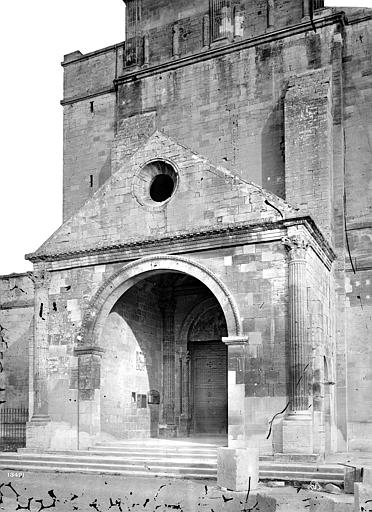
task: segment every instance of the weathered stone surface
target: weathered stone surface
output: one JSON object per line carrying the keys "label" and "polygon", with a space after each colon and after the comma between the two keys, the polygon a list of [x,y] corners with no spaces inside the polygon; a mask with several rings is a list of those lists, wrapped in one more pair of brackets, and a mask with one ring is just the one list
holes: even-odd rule
{"label": "weathered stone surface", "polygon": [[[246,0],[228,2],[143,0],[139,16],[128,16],[126,42],[85,55],[73,51],[64,60],[64,225],[31,257],[37,272],[47,272],[48,283],[20,297],[28,277],[0,278],[0,335],[11,348],[4,355],[3,387],[8,405],[29,405],[37,417],[51,418],[54,442],[70,446],[78,427],[91,440],[104,428],[118,437],[144,437],[166,431],[186,435],[195,429],[194,398],[200,392],[207,404],[214,387],[209,381],[201,391],[194,386],[192,343],[227,340],[226,381],[220,391],[222,407],[228,407],[228,438],[235,447],[254,441],[263,453],[283,452],[315,456],[339,450],[371,448],[372,426],[370,350],[366,337],[371,328],[371,262],[370,129],[371,123],[369,10],[347,10],[348,20],[336,9],[310,9],[310,2]],[[293,262],[280,240],[294,235],[305,235],[311,243],[301,263],[301,286],[294,284]],[[157,287],[160,274],[175,286],[174,315],[164,316],[159,306],[164,294]],[[198,340],[189,337],[202,316],[201,305],[212,310],[212,318],[226,320],[211,331],[200,328]],[[174,187],[164,201],[154,197],[152,188],[159,175]],[[286,412],[309,409],[307,422],[290,422]],[[158,404],[146,403],[152,392],[157,392]]]}
{"label": "weathered stone surface", "polygon": [[257,447],[252,445],[248,448],[243,449],[235,448],[218,448],[218,471],[217,482],[219,486],[234,491],[243,491],[249,489],[253,490],[257,489],[258,483],[258,475],[259,467]]}
{"label": "weathered stone surface", "polygon": [[30,383],[29,369],[33,346],[34,308],[34,283],[30,274],[15,274],[7,276],[0,276],[0,390],[0,400],[4,407],[15,408],[29,408],[29,392],[32,392],[32,382]]}
{"label": "weathered stone surface", "polygon": [[370,509],[370,505],[372,502],[372,485],[363,483],[355,483],[354,488],[354,512],[366,512]]}

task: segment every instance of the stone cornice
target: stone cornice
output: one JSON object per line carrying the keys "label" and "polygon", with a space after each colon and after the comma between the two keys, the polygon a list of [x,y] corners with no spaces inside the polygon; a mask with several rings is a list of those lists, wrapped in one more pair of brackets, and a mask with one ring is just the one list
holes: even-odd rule
{"label": "stone cornice", "polygon": [[214,58],[226,55],[236,51],[242,50],[289,37],[318,29],[338,23],[345,24],[345,15],[342,11],[334,14],[314,19],[313,22],[309,21],[287,27],[251,38],[234,42],[220,47],[207,49],[196,54],[180,58],[157,65],[137,70],[123,75],[117,78],[114,82],[116,86],[120,84],[137,80],[161,73],[169,71]]}
{"label": "stone cornice", "polygon": [[[76,58],[69,59],[62,62],[61,61],[61,66],[64,67],[68,66],[72,64],[86,60],[104,53],[108,53],[114,51],[115,51],[119,48],[123,48],[125,45],[125,41],[119,43],[84,54],[77,55]],[[68,54],[65,58],[69,55],[71,55],[72,54]]]}
{"label": "stone cornice", "polygon": [[78,102],[83,101],[89,100],[96,97],[108,94],[114,94],[116,90],[113,86],[109,87],[93,93],[81,96],[78,96],[66,99],[61,100],[60,103],[63,106],[70,105]]}
{"label": "stone cornice", "polygon": [[27,300],[19,301],[21,300],[11,301],[3,302],[0,306],[0,310],[21,309],[29,308],[33,308],[34,306],[34,300]]}
{"label": "stone cornice", "polygon": [[[63,262],[62,266],[67,268],[112,262],[116,260],[124,260],[137,259],[150,254],[163,252],[173,254],[208,250],[222,247],[274,241],[281,241],[286,234],[286,228],[293,226],[304,225],[316,243],[320,258],[325,260],[328,268],[336,256],[334,252],[309,216],[299,218],[253,224],[247,224],[243,223],[216,228],[194,231],[144,239],[140,239],[91,249],[51,253],[34,253],[24,256],[33,263],[46,262]],[[90,261],[93,256],[97,261]]]}

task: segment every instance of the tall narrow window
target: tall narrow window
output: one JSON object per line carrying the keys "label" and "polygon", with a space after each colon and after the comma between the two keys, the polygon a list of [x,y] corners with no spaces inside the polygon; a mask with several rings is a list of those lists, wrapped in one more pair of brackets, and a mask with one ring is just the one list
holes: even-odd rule
{"label": "tall narrow window", "polygon": [[211,32],[211,40],[214,41],[225,38],[231,35],[233,31],[232,15],[232,11],[231,0],[210,0],[210,10]]}
{"label": "tall narrow window", "polygon": [[319,9],[325,8],[324,7],[324,0],[314,0],[310,3],[312,3],[312,10],[313,12]]}
{"label": "tall narrow window", "polygon": [[142,63],[143,55],[143,39],[141,36],[140,24],[141,18],[141,12],[142,8],[141,4],[142,0],[126,0],[126,32],[125,55],[125,62],[126,66],[129,66]]}

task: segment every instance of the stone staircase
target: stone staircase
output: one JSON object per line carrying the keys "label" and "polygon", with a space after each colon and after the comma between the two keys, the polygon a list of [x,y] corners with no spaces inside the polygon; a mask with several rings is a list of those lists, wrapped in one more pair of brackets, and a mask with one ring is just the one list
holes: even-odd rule
{"label": "stone staircase", "polygon": [[[89,449],[76,451],[35,453],[27,449],[23,449],[16,453],[0,453],[0,470],[27,471],[44,471],[132,476],[151,476],[208,480],[217,480],[217,444],[201,443],[195,443],[187,441],[169,440],[149,440],[100,443]],[[342,484],[344,477],[344,471],[342,465],[332,464],[275,462],[266,457],[260,460],[260,480],[277,480],[307,482],[314,480]]]}

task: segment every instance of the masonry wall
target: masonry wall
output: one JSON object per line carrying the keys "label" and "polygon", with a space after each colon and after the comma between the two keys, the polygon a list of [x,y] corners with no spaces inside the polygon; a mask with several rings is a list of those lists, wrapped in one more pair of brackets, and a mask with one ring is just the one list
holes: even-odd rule
{"label": "masonry wall", "polygon": [[[215,163],[236,171],[244,178],[258,184],[284,198],[287,193],[296,205],[303,202],[298,188],[290,179],[286,185],[293,188],[285,192],[285,154],[286,150],[284,136],[284,97],[291,78],[306,71],[328,66],[332,59],[334,27],[327,27],[316,33],[309,33],[265,44],[173,70],[146,77],[133,84],[124,82],[119,89],[119,106],[118,121],[141,111],[156,110],[158,127],[180,142],[211,159]],[[310,190],[307,205],[321,198],[319,190],[323,186],[322,179],[317,178]],[[297,190],[297,195],[290,193]],[[318,173],[317,167],[312,171]]]}
{"label": "masonry wall", "polygon": [[[177,40],[177,56],[180,57],[197,52],[209,45],[210,13],[208,0],[193,1],[181,0],[172,1],[168,0],[163,0],[156,2],[146,0],[142,1],[142,21],[138,24],[137,33],[148,36],[150,49],[149,64],[154,65],[169,59],[175,56],[173,35],[176,29],[178,36]],[[232,0],[231,4],[232,10],[227,22],[228,30],[227,39],[231,41],[249,38],[253,37],[300,22],[302,18],[302,3],[294,0],[288,1],[281,0],[273,3],[263,0],[259,0],[253,3],[247,0]],[[215,43],[212,40],[212,44],[221,44],[221,40]]]}
{"label": "masonry wall", "polygon": [[[223,169],[216,169],[207,161],[159,133],[155,133],[152,138],[135,153],[132,160],[122,162],[120,170],[110,179],[78,213],[61,227],[39,250],[39,254],[46,250],[52,254],[69,252],[95,250],[97,246],[105,247],[130,241],[166,236],[204,229],[219,228],[240,222],[251,223],[276,221],[280,217],[288,217],[295,212],[284,202],[273,196],[264,194],[260,188],[246,183]],[[166,159],[176,166],[179,177],[174,194],[169,201],[162,204],[146,199],[149,195],[146,179],[146,171],[141,175],[141,169],[152,159]]]}
{"label": "masonry wall", "polygon": [[[272,440],[265,441],[269,421],[277,411],[283,409],[287,399],[288,377],[286,367],[287,268],[284,247],[279,243],[263,243],[206,251],[188,255],[193,259],[203,264],[217,274],[232,292],[239,306],[245,333],[250,339],[247,348],[246,371],[238,374],[236,383],[243,394],[239,407],[243,407],[244,421],[248,435],[263,443],[263,452],[272,453]],[[80,331],[82,318],[90,299],[105,280],[124,264],[92,266],[53,272],[49,289],[50,311],[47,319],[49,335],[49,411],[54,422],[70,424],[74,428],[76,417],[75,389],[76,377],[76,359],[73,355],[73,348]],[[132,330],[141,323],[144,330],[152,328],[157,340],[158,324],[156,309],[147,318],[134,309],[137,299],[133,296],[126,304],[127,325],[130,317]],[[124,328],[123,318],[115,312],[106,326],[105,344],[114,347],[119,341],[112,334],[116,320],[120,322],[120,329]],[[116,361],[114,353],[110,347],[108,355],[112,365]],[[154,363],[157,368],[158,358],[151,352]],[[147,290],[148,306],[153,301]],[[130,293],[135,294],[140,292],[133,289]],[[137,342],[142,343],[143,338],[139,337]],[[114,407],[113,401],[109,407]],[[125,351],[122,345],[121,352]]]}
{"label": "masonry wall", "polygon": [[29,387],[29,381],[30,361],[29,356],[33,341],[33,324],[34,308],[33,301],[34,289],[33,282],[28,274],[14,274],[0,277],[0,345],[1,349],[0,374],[0,395],[1,407],[18,408],[29,408],[29,395],[32,391],[32,387]]}
{"label": "masonry wall", "polygon": [[348,417],[349,449],[371,449],[372,425],[371,409],[369,405],[372,386],[372,377],[370,371],[371,354],[370,345],[372,326],[372,196],[371,161],[372,105],[371,85],[372,63],[372,49],[371,20],[367,18],[364,22],[353,23],[359,17],[366,17],[371,14],[369,10],[360,10],[357,17],[356,12],[348,12],[348,16],[353,24],[347,27],[343,58],[345,78],[345,204],[345,223],[347,231],[348,249],[345,254],[346,278],[346,333],[348,360],[347,368],[348,382]]}
{"label": "masonry wall", "polygon": [[63,193],[63,220],[67,219],[82,206],[87,199],[102,185],[111,174],[111,145],[114,137],[116,100],[113,81],[122,70],[123,54],[123,45],[117,45],[83,57],[79,52],[66,55],[63,63],[65,67],[64,80],[64,99],[62,103],[64,107],[64,170]]}
{"label": "masonry wall", "polygon": [[111,146],[114,135],[115,94],[109,93],[93,99],[84,100],[64,107],[64,188],[63,217],[65,221],[81,207],[106,180],[111,174]]}
{"label": "masonry wall", "polygon": [[151,282],[144,280],[126,292],[114,307],[107,320],[103,331],[101,345],[106,350],[102,360],[101,383],[101,430],[120,439],[129,438],[157,437],[160,411],[160,405],[148,405],[148,394],[150,390],[162,391],[162,319],[159,307],[159,298]]}
{"label": "masonry wall", "polygon": [[[120,129],[121,120],[142,112],[157,111],[157,126],[180,142],[212,159],[215,164],[223,165],[238,172],[244,178],[257,183],[280,196],[285,197],[284,162],[284,133],[283,102],[288,80],[296,74],[329,65],[332,60],[333,35],[335,26],[321,28],[317,33],[310,32],[269,43],[260,43],[255,47],[200,62],[177,68],[171,71],[159,71],[146,77],[119,84],[116,121]],[[87,116],[90,122],[80,140],[76,139],[76,144],[68,142],[75,136],[75,128],[69,126],[68,121],[73,112],[72,107],[66,107],[65,195],[71,196],[67,201],[79,205],[89,196],[90,156],[97,154],[93,143],[92,154],[79,155],[78,147],[91,145],[93,139],[105,130],[105,125],[99,126],[100,118],[89,117],[90,99],[83,108],[83,119]],[[66,84],[81,83],[81,88],[91,90],[96,56],[89,57],[65,65]],[[107,84],[115,78],[111,57],[107,55]],[[150,52],[158,54],[165,45],[150,42]],[[65,89],[65,101],[77,93],[71,85]],[[109,103],[106,124],[116,120]],[[100,92],[101,86],[98,73],[98,84],[94,92]],[[71,212],[75,207],[70,206],[66,209]],[[168,39],[173,39],[171,30]],[[167,54],[165,61],[172,57]],[[80,97],[86,94],[80,91]],[[130,67],[123,74],[130,72]]]}
{"label": "masonry wall", "polygon": [[[326,268],[314,251],[310,248],[307,255],[307,294],[308,340],[309,345],[308,358],[309,366],[307,370],[311,388],[309,392],[312,397],[312,401],[314,453],[333,453],[337,448],[336,417],[335,419],[336,401],[335,389],[336,381],[336,346],[334,316],[335,311],[333,278],[330,270]],[[340,410],[340,415],[344,412]]]}
{"label": "masonry wall", "polygon": [[[110,123],[116,123],[119,131],[126,125],[128,118],[142,112],[152,112],[156,119],[154,125],[184,144],[205,155],[213,161],[235,171],[280,196],[289,198],[294,204],[320,218],[321,229],[330,236],[338,257],[334,272],[336,314],[336,382],[339,448],[346,449],[348,424],[352,443],[358,446],[369,433],[371,419],[351,405],[362,402],[361,382],[369,382],[365,361],[361,348],[365,342],[365,321],[370,329],[368,314],[362,317],[361,311],[368,311],[370,298],[371,211],[370,149],[371,105],[370,85],[371,51],[369,10],[345,10],[350,23],[343,27],[334,25],[281,39],[207,60],[151,75],[138,79],[120,80],[116,108],[113,92],[101,93],[122,72],[123,54],[117,61],[113,50],[108,50],[106,57],[93,54],[82,59],[77,56],[65,65],[65,97],[74,100],[65,107],[65,219],[79,207],[117,166],[116,160],[110,168],[110,145],[115,133]],[[294,172],[293,179],[287,173],[291,165],[284,137],[284,105],[289,83],[303,73],[329,67],[332,85],[327,114],[327,133],[331,135],[321,154],[309,152],[309,165],[300,184]],[[176,22],[179,30],[179,57],[186,57],[201,51],[203,43],[202,20],[205,3],[179,2],[180,20],[175,19],[174,10],[166,8],[166,3],[153,3],[145,13],[146,23],[143,27],[149,38],[149,66],[174,59],[173,29]],[[257,2],[257,12],[248,13],[248,3],[240,2],[245,18],[243,39],[299,22],[302,15],[299,1],[296,6],[275,2],[275,26],[263,28],[268,19]],[[317,174],[323,167],[313,168],[317,156],[319,162],[327,156],[333,175]],[[92,118],[90,101],[94,99],[103,117]],[[86,96],[103,93],[97,99]],[[332,12],[325,9],[316,16]],[[134,68],[127,68],[123,73],[130,73]],[[75,111],[78,98],[83,99]],[[348,279],[345,286],[345,265]],[[82,147],[88,148],[79,156]],[[84,118],[82,125],[76,119]],[[298,123],[292,118],[293,127]]]}

